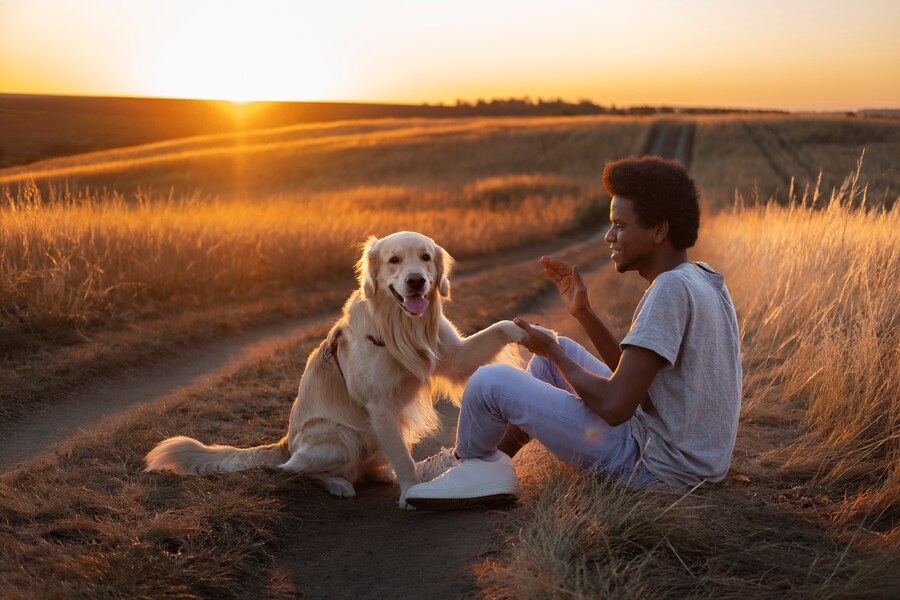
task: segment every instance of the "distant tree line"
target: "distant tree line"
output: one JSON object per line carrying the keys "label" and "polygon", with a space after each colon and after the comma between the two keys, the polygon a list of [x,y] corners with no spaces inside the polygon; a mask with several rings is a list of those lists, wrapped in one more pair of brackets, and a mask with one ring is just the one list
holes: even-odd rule
{"label": "distant tree line", "polygon": [[471,102],[459,98],[453,105],[424,103],[422,106],[460,116],[563,116],[586,115],[654,115],[677,114],[722,114],[785,113],[787,111],[750,109],[656,106],[644,105],[623,107],[599,105],[587,99],[582,99],[576,102],[569,102],[558,98],[533,100],[527,96],[523,98],[504,98],[488,100],[480,99]]}

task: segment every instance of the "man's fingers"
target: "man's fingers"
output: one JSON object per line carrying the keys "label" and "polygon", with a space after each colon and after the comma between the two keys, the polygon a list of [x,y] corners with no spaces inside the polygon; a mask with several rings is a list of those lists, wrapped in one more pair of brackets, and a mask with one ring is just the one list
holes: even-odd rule
{"label": "man's fingers", "polygon": [[540,263],[544,266],[545,270],[551,270],[561,276],[569,275],[571,272],[571,268],[566,263],[550,257],[545,257],[540,258]]}
{"label": "man's fingers", "polygon": [[513,321],[517,326],[530,333],[532,329],[531,325],[523,319],[519,318],[515,318]]}

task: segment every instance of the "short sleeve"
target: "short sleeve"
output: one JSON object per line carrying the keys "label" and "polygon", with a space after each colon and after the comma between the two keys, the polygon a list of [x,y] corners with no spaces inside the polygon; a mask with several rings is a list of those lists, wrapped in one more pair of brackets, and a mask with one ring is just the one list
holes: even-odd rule
{"label": "short sleeve", "polygon": [[664,273],[658,277],[645,293],[635,312],[631,328],[619,346],[623,349],[628,345],[646,348],[656,353],[668,362],[668,369],[675,365],[687,328],[690,311],[690,298],[685,282],[674,274]]}

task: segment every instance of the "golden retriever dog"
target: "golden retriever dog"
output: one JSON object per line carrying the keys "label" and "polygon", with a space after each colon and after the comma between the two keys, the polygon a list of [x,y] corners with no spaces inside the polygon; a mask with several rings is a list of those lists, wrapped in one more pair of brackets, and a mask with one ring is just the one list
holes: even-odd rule
{"label": "golden retriever dog", "polygon": [[504,352],[508,344],[523,341],[525,333],[511,321],[501,321],[465,338],[442,313],[442,300],[449,298],[452,258],[430,238],[414,232],[399,232],[380,239],[372,237],[366,242],[357,269],[360,287],[345,302],[343,313],[320,346],[309,357],[290,416],[287,435],[278,443],[245,449],[219,445],[208,446],[185,436],[172,437],[158,444],[146,457],[147,470],[169,470],[181,473],[201,473],[214,469],[233,471],[260,465],[272,465],[310,477],[335,496],[354,497],[354,483],[366,478],[400,483],[400,508],[409,509],[405,501],[407,490],[419,481],[409,447],[438,427],[438,420],[432,400],[441,391],[457,402],[466,380],[479,366],[514,354]]}

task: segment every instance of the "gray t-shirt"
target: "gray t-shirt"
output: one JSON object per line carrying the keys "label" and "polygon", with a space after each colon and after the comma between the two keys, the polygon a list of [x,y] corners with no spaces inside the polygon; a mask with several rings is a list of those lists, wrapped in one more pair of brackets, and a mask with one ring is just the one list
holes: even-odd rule
{"label": "gray t-shirt", "polygon": [[711,482],[720,481],[726,475],[735,443],[741,399],[742,377],[739,331],[733,303],[724,282],[724,277],[703,263],[685,263],[658,276],[646,291],[636,310],[630,331],[621,342],[621,347],[638,346],[652,350],[669,363],[658,372],[649,389],[649,398],[642,402],[631,421],[633,436],[643,451],[643,461],[651,474],[671,486],[693,486],[705,479]]}

